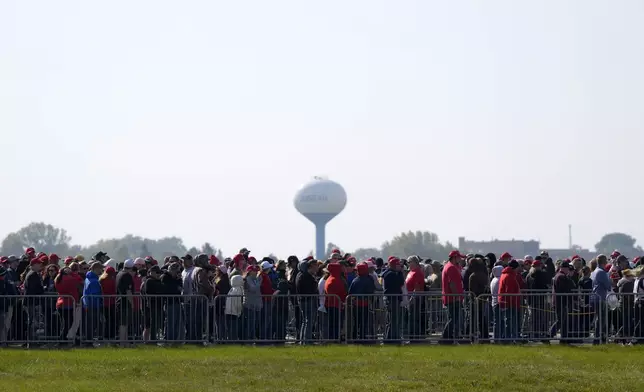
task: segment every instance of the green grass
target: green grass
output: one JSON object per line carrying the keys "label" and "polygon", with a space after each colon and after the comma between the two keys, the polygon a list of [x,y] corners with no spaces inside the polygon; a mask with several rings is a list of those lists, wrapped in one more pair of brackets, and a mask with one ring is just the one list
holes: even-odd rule
{"label": "green grass", "polygon": [[641,369],[644,348],[611,346],[596,347],[424,346],[402,347],[367,347],[345,346],[307,347],[220,347],[206,348],[160,348],[72,350],[66,351],[16,350],[0,350],[0,391],[110,391],[181,392],[242,390],[255,391],[404,391],[632,391],[644,389],[644,373]]}

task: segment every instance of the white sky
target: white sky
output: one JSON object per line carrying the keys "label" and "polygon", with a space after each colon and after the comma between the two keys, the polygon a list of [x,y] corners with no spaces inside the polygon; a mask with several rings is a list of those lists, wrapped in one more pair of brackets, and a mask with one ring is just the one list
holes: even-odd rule
{"label": "white sky", "polygon": [[2,0],[0,6],[0,238],[35,220],[66,228],[75,243],[87,245],[99,239],[132,233],[153,238],[177,234],[190,246],[209,241],[229,254],[246,245],[256,253],[303,254],[314,248],[314,227],[292,207],[294,192],[314,175],[326,175],[345,186],[349,200],[345,211],[327,226],[327,239],[347,249],[379,245],[401,231],[421,229],[435,232],[444,240],[456,242],[459,234],[478,241],[494,238],[540,239],[546,247],[566,247],[568,224],[572,223],[574,242],[591,248],[605,232],[624,231],[644,242],[641,167],[644,132],[644,2],[640,0],[334,1],[213,1],[130,1]]}

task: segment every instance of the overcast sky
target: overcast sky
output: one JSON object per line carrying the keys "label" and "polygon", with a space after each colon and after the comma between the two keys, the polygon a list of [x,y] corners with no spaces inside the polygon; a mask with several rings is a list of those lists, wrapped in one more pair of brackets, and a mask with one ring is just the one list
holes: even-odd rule
{"label": "overcast sky", "polygon": [[540,239],[544,247],[566,247],[569,223],[573,225],[573,242],[591,248],[605,232],[627,231],[644,243],[642,166],[644,139],[644,1],[616,0],[309,1],[295,0],[90,1],[4,0],[0,2],[0,238],[35,220],[66,228],[76,244],[88,245],[100,239],[129,233],[155,238],[177,234],[190,246],[209,241],[229,254],[246,245],[256,253],[305,254],[314,248],[314,226],[293,209],[294,192],[314,175],[324,175],[344,185],[348,195],[347,208],[327,227],[327,239],[346,249],[379,245],[403,230],[431,230],[444,239]]}

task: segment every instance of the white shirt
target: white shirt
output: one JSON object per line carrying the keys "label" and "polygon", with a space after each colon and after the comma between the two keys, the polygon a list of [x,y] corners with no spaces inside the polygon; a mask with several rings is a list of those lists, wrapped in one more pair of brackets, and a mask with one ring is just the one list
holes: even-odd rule
{"label": "white shirt", "polygon": [[193,278],[192,273],[194,269],[194,266],[185,269],[182,273],[183,291],[183,295],[192,295],[193,291]]}

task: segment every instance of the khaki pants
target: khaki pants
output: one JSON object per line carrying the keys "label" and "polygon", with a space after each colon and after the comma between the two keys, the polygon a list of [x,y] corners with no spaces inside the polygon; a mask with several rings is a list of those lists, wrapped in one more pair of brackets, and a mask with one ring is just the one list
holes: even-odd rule
{"label": "khaki pants", "polygon": [[73,318],[73,322],[67,334],[67,339],[70,340],[76,339],[75,338],[80,326],[82,315],[82,305],[78,304],[77,304],[74,310]]}

